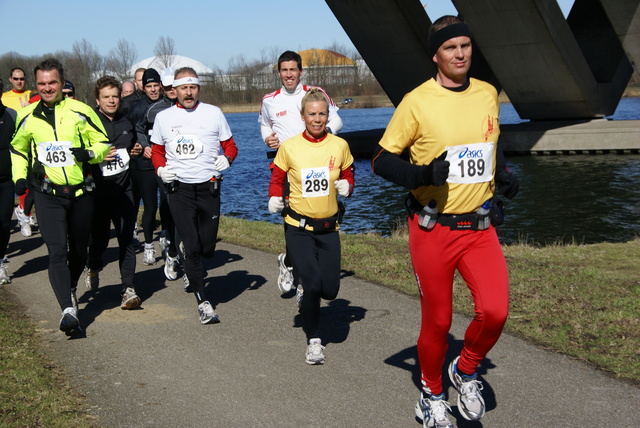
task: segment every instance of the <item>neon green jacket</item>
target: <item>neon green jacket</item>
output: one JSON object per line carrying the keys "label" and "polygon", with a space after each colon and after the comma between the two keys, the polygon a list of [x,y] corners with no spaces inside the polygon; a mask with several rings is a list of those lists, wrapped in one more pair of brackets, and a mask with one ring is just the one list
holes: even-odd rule
{"label": "neon green jacket", "polygon": [[[31,178],[41,181],[46,175],[53,184],[62,185],[77,185],[83,182],[90,168],[77,160],[66,148],[55,153],[56,161],[67,160],[67,162],[60,162],[65,166],[56,166],[46,160],[45,148],[64,145],[74,147],[81,147],[92,151],[94,156],[88,163],[100,163],[110,151],[110,144],[107,134],[100,120],[93,109],[81,102],[70,98],[66,98],[55,105],[55,127],[48,121],[44,114],[42,101],[29,105],[18,112],[16,120],[16,129],[11,144],[12,175],[14,183],[21,179],[27,179],[30,168],[33,174]],[[82,190],[78,190],[76,196],[82,195]],[[37,156],[40,149],[40,158]]]}

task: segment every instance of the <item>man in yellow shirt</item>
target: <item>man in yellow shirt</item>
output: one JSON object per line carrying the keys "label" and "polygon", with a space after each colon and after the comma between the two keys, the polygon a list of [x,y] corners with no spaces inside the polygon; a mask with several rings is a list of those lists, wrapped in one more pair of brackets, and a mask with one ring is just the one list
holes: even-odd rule
{"label": "man in yellow shirt", "polygon": [[17,111],[26,106],[29,105],[29,100],[31,96],[31,90],[25,90],[26,80],[25,73],[23,69],[19,67],[13,67],[9,76],[9,80],[13,88],[3,94],[2,98],[4,105]]}

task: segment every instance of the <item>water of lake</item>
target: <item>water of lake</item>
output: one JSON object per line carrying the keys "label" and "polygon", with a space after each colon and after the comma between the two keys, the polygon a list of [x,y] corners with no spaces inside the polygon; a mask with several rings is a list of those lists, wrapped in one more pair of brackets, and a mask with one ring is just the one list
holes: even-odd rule
{"label": "water of lake", "polygon": [[[640,155],[608,155],[544,156],[521,156],[508,158],[508,164],[520,180],[520,193],[511,201],[505,201],[507,222],[499,228],[499,235],[503,244],[524,241],[541,243],[568,242],[588,243],[603,242],[624,242],[640,235]],[[279,215],[269,213],[267,209],[270,160],[266,158],[264,145],[260,136],[256,113],[225,114],[239,149],[239,155],[232,167],[225,171],[222,195],[222,211],[224,215],[279,224],[283,221]],[[375,232],[385,235],[404,222],[405,214],[403,203],[407,191],[372,174],[369,160],[356,159],[356,189],[352,198],[346,199],[347,213],[341,229],[347,233]],[[395,108],[345,109],[339,111],[344,123],[343,132],[385,128]],[[640,98],[623,98],[612,120],[640,119]],[[521,122],[511,104],[501,104],[501,124]]]}

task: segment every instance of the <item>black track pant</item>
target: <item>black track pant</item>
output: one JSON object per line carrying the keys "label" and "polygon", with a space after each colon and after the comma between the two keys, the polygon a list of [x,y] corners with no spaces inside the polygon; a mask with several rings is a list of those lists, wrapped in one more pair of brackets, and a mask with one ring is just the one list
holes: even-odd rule
{"label": "black track pant", "polygon": [[199,300],[204,300],[204,278],[205,274],[201,257],[209,258],[213,257],[216,245],[220,212],[220,198],[212,195],[209,189],[209,182],[199,184],[191,184],[179,183],[175,192],[168,194],[168,202],[177,231],[184,246],[184,269],[190,284]]}
{"label": "black track pant", "polygon": [[157,176],[154,170],[142,170],[132,169],[132,177],[134,204],[136,208],[136,217],[141,198],[144,206],[141,224],[143,230],[145,243],[151,243],[153,240],[153,233],[155,229],[156,213],[158,209],[158,185]]}
{"label": "black track pant", "polygon": [[87,248],[91,228],[94,205],[94,196],[91,192],[75,198],[65,198],[34,191],[35,203],[38,208],[38,220],[40,232],[48,250],[49,260],[48,272],[50,282],[59,304],[62,309],[72,306],[70,289],[75,287],[87,261]]}
{"label": "black track pant", "polygon": [[291,226],[286,228],[285,236],[288,253],[293,265],[294,271],[298,272],[304,291],[301,307],[301,311],[303,322],[303,329],[308,339],[319,338],[319,326],[320,304],[321,299],[332,300],[336,298],[340,287],[340,269],[341,249],[338,231],[315,233]]}
{"label": "black track pant", "polygon": [[0,261],[5,256],[10,237],[10,228],[14,205],[14,186],[12,180],[8,179],[0,182]]}
{"label": "black track pant", "polygon": [[110,237],[110,226],[113,222],[119,248],[119,265],[123,292],[129,287],[133,287],[136,261],[135,249],[133,242],[133,232],[136,219],[136,213],[131,188],[125,189],[115,186],[110,186],[106,188],[97,188],[95,196],[95,210],[91,233],[91,244],[89,248],[88,265],[91,270],[100,270],[103,266],[102,257],[108,245]]}

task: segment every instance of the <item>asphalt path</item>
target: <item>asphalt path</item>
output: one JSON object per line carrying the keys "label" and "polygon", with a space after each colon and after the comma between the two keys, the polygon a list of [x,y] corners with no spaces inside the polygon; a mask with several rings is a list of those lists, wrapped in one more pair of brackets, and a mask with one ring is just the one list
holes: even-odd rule
{"label": "asphalt path", "polygon": [[[357,278],[352,272],[344,272],[338,299],[323,303],[321,311],[321,333],[327,359],[325,366],[309,366],[304,361],[305,339],[293,293],[281,296],[276,286],[277,256],[219,241],[214,259],[207,261],[206,295],[216,306],[222,323],[204,326],[199,323],[195,297],[182,291],[182,281],[165,281],[161,260],[154,266],[144,266],[139,251],[135,282],[143,306],[131,311],[121,310],[116,244],[113,238],[104,259],[109,263],[100,274],[100,288],[94,292],[78,286],[79,314],[86,336],[70,339],[57,329],[61,313],[48,281],[46,249],[38,233],[27,239],[13,232],[8,253],[12,283],[1,287],[20,302],[37,327],[43,350],[63,369],[72,388],[87,399],[86,411],[102,427],[419,427],[413,409],[419,394],[419,375],[415,345],[420,323],[418,299]],[[614,379],[589,365],[544,349],[505,333],[479,368],[488,412],[480,422],[465,421],[457,411],[456,394],[445,373],[443,377],[453,411],[452,417],[457,427],[636,427],[640,425],[640,388]],[[454,315],[447,364],[458,355],[468,318]]]}

